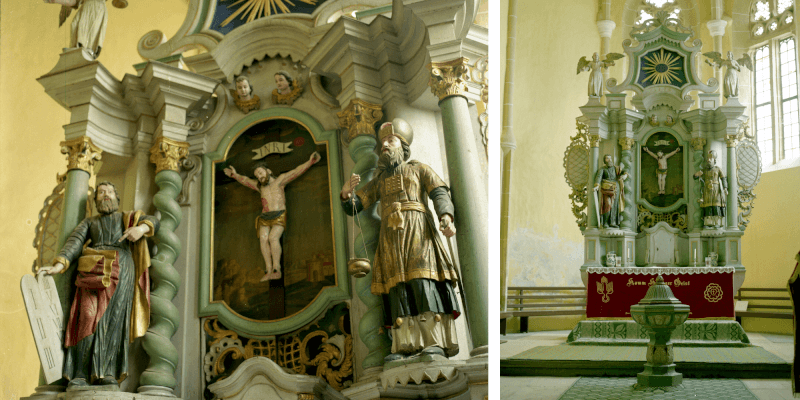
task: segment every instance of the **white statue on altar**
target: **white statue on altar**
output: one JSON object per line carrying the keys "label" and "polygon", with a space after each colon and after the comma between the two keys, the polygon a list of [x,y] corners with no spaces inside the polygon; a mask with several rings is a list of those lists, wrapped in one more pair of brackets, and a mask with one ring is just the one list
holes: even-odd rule
{"label": "white statue on altar", "polygon": [[591,61],[587,60],[585,56],[580,59],[577,68],[577,72],[578,74],[583,71],[591,71],[588,87],[588,95],[591,97],[599,97],[603,95],[603,74],[602,70],[615,65],[613,62],[625,56],[623,54],[615,53],[607,53],[605,60],[600,60],[597,52],[595,52],[592,57]]}
{"label": "white statue on altar", "polygon": [[[86,49],[91,53],[94,58],[98,57],[101,50],[105,36],[107,24],[107,9],[105,4],[106,0],[44,0],[45,3],[62,5],[60,16],[59,26],[63,25],[73,8],[78,10],[73,20],[71,26],[71,33],[70,48],[82,47]],[[127,7],[127,0],[113,0],[112,3],[116,8],[123,8]]]}

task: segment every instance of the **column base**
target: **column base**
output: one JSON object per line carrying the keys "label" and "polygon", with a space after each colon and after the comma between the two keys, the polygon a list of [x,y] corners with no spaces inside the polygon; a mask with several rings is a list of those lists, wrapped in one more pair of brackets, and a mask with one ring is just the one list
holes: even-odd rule
{"label": "column base", "polygon": [[667,365],[657,365],[645,364],[645,370],[642,372],[637,374],[637,381],[636,388],[661,387],[668,387],[682,385],[682,374],[675,372],[675,368],[676,364],[672,363]]}
{"label": "column base", "polygon": [[479,357],[481,356],[488,357],[489,348],[488,345],[484,345],[477,348],[475,348],[470,352],[470,356],[473,357]]}
{"label": "column base", "polygon": [[137,392],[144,395],[162,397],[166,397],[175,398],[174,390],[171,388],[159,386],[140,386],[137,390]]}

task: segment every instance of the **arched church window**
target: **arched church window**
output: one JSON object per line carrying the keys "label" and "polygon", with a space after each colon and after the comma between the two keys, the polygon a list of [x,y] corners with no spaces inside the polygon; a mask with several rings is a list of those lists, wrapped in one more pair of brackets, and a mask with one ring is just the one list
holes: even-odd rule
{"label": "arched church window", "polygon": [[793,0],[755,0],[751,7],[751,36],[761,42],[753,48],[754,71],[753,75],[753,102],[754,128],[762,155],[763,165],[768,166],[786,160],[800,159],[800,116],[798,94],[798,79],[796,38],[792,35],[791,28],[788,24],[793,20],[794,4]]}
{"label": "arched church window", "polygon": [[639,7],[638,19],[637,20],[636,25],[640,25],[646,21],[652,19],[654,19],[657,12],[663,10],[669,12],[669,18],[679,19],[680,9],[677,4],[676,0],[642,0]]}

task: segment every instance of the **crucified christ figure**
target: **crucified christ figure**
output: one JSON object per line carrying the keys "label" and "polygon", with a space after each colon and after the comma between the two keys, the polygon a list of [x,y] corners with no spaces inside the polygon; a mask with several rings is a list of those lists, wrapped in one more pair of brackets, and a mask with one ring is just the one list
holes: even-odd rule
{"label": "crucified christ figure", "polygon": [[658,195],[665,194],[665,185],[668,168],[667,161],[668,159],[679,151],[680,151],[680,147],[678,147],[673,151],[665,155],[662,151],[658,151],[656,155],[646,147],[642,149],[651,156],[656,159],[658,163],[658,167],[656,172],[657,176],[659,189]]}
{"label": "crucified christ figure", "polygon": [[281,279],[280,259],[282,251],[280,240],[286,225],[286,202],[284,189],[286,185],[306,172],[310,167],[321,159],[319,153],[314,152],[307,161],[294,169],[275,177],[265,163],[257,165],[254,171],[255,179],[238,174],[233,166],[224,169],[225,174],[247,187],[260,192],[262,207],[262,211],[256,220],[256,224],[261,250],[266,266],[266,274],[260,281]]}

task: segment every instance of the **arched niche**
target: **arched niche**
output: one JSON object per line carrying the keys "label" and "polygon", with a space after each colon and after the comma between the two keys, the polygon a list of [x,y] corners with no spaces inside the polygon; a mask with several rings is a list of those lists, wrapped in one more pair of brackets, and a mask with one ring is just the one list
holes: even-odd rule
{"label": "arched niche", "polygon": [[[232,126],[222,138],[215,151],[203,155],[200,261],[200,295],[199,316],[204,317],[216,316],[227,327],[247,337],[256,338],[280,334],[299,329],[309,323],[332,306],[350,298],[349,277],[346,270],[345,217],[338,200],[342,179],[339,143],[335,130],[324,130],[320,123],[304,112],[288,108],[270,108],[251,113]],[[231,180],[221,171],[232,164],[239,174],[252,177],[252,168],[264,159],[276,175],[292,169],[304,162],[316,149],[323,158],[286,187],[286,228],[283,238],[282,284],[260,282],[258,278],[266,272],[257,237],[255,219],[261,212],[260,193]],[[266,152],[254,153],[265,146],[294,149],[287,153],[272,153],[258,160],[252,159]],[[282,299],[285,311],[282,316],[271,309]],[[278,287],[283,287],[282,296]]]}

